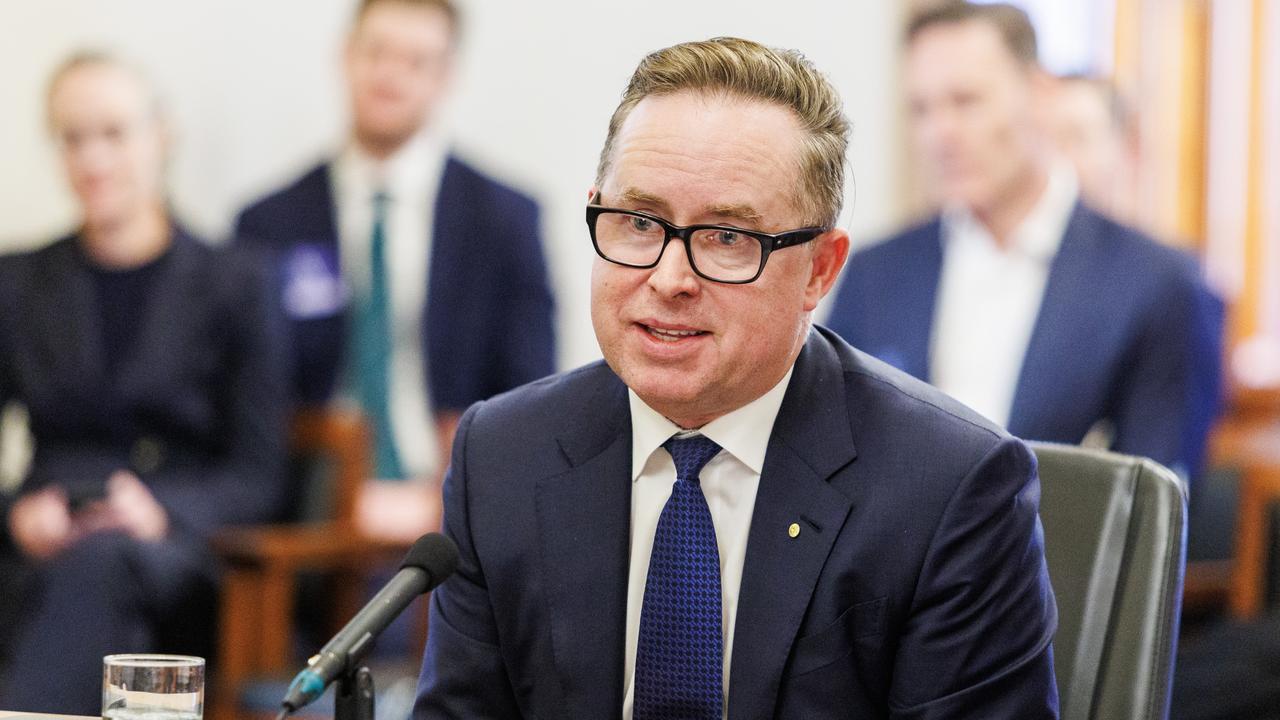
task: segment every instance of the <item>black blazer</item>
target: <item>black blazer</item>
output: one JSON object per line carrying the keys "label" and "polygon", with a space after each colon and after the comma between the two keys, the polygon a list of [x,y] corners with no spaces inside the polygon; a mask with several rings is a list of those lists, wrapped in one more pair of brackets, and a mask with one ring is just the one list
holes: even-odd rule
{"label": "black blazer", "polygon": [[[1044,560],[1035,459],[1025,445],[939,392],[855,350],[826,330],[814,330],[799,357],[769,441],[749,533],[739,597],[727,702],[728,718],[1041,720],[1058,717],[1051,645],[1057,612]],[[622,707],[631,502],[631,424],[625,384],[602,362],[532,384],[472,407],[461,422],[444,491],[444,526],[461,550],[459,570],[432,595],[431,624],[415,719],[617,719]],[[799,536],[788,536],[791,523],[801,524]]]}
{"label": "black blazer", "polygon": [[158,272],[131,357],[120,358],[116,382],[108,378],[92,273],[74,235],[36,251],[0,258],[0,405],[15,400],[27,408],[35,444],[32,467],[19,493],[50,484],[101,480],[117,469],[130,469],[144,481],[166,509],[175,531],[201,535],[226,524],[262,521],[276,516],[282,492],[287,394],[279,322],[262,273],[244,254],[214,250],[175,228],[172,245]]}

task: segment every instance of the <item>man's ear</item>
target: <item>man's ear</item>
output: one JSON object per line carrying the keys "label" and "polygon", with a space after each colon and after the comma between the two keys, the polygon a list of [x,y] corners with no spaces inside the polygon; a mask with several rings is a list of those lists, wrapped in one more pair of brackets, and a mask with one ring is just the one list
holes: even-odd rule
{"label": "man's ear", "polygon": [[848,232],[840,227],[828,231],[814,240],[814,247],[810,261],[810,274],[805,291],[805,311],[812,311],[835,284],[846,261],[850,250],[850,240]]}
{"label": "man's ear", "polygon": [[588,203],[592,203],[598,196],[599,192],[598,188],[594,185],[592,185],[587,192],[587,199]]}

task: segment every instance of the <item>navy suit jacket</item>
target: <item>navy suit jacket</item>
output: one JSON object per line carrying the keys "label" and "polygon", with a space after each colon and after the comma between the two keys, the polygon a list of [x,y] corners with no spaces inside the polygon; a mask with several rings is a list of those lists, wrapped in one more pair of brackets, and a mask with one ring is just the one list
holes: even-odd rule
{"label": "navy suit jacket", "polygon": [[[450,156],[447,160],[436,198],[423,337],[428,388],[434,409],[460,411],[476,401],[554,372],[553,302],[540,240],[538,209],[534,201]],[[252,204],[239,215],[235,230],[238,239],[270,249],[275,261],[283,306],[289,308],[290,285],[299,278],[299,263],[323,263],[335,279],[340,276],[338,230],[328,162],[311,169],[294,183]],[[345,305],[340,303],[320,312],[289,312],[295,396],[303,404],[320,404],[329,400],[338,385],[348,337]]]}
{"label": "navy suit jacket", "polygon": [[[856,351],[826,330],[814,330],[798,358],[769,442],[750,529],[738,606],[727,701],[729,719],[770,718],[1033,719],[1058,717],[1051,646],[1057,615],[1043,555],[1034,457],[1022,443],[929,386]],[[626,387],[606,364],[599,362],[508,393],[469,409],[461,423],[445,488],[445,532],[460,546],[460,569],[434,593],[416,718],[617,719],[622,707],[631,502],[631,429]],[[802,526],[796,539],[787,534],[792,522]]]}
{"label": "navy suit jacket", "polygon": [[[1051,267],[1043,298],[1017,383],[1007,429],[1014,435],[1031,440],[1079,443],[1096,423],[1105,419],[1112,424],[1114,451],[1149,457],[1185,474],[1194,474],[1202,463],[1206,437],[1220,404],[1223,305],[1201,280],[1194,260],[1078,204]],[[942,221],[935,219],[853,255],[849,262],[827,324],[855,346],[927,382],[930,378],[930,342],[943,255]]]}
{"label": "navy suit jacket", "polygon": [[[176,531],[202,537],[224,525],[272,520],[282,500],[288,399],[278,315],[260,264],[240,253],[213,249],[176,229],[172,245],[154,282],[132,353],[119,361],[116,377],[108,377],[100,314],[91,272],[74,236],[32,252],[0,258],[0,406],[13,399],[26,407],[35,444],[32,467],[20,490],[27,493],[45,485],[102,481],[117,468],[135,471],[165,508]],[[7,534],[6,510],[0,502],[0,540]]]}

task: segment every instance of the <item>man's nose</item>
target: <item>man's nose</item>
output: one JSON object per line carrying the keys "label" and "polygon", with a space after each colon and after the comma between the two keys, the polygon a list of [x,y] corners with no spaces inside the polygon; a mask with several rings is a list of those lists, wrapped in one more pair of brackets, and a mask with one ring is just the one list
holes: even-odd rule
{"label": "man's nose", "polygon": [[665,248],[658,263],[650,272],[648,284],[663,296],[674,297],[683,294],[695,294],[699,291],[701,280],[694,271],[684,243],[678,238],[672,238]]}

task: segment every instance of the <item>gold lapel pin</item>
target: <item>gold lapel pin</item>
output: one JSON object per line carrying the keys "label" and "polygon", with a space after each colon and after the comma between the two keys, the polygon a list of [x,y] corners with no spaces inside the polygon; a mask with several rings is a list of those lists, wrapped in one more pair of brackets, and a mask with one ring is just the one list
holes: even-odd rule
{"label": "gold lapel pin", "polygon": [[800,533],[800,527],[798,523],[791,523],[788,528],[787,531],[789,537],[795,539]]}

